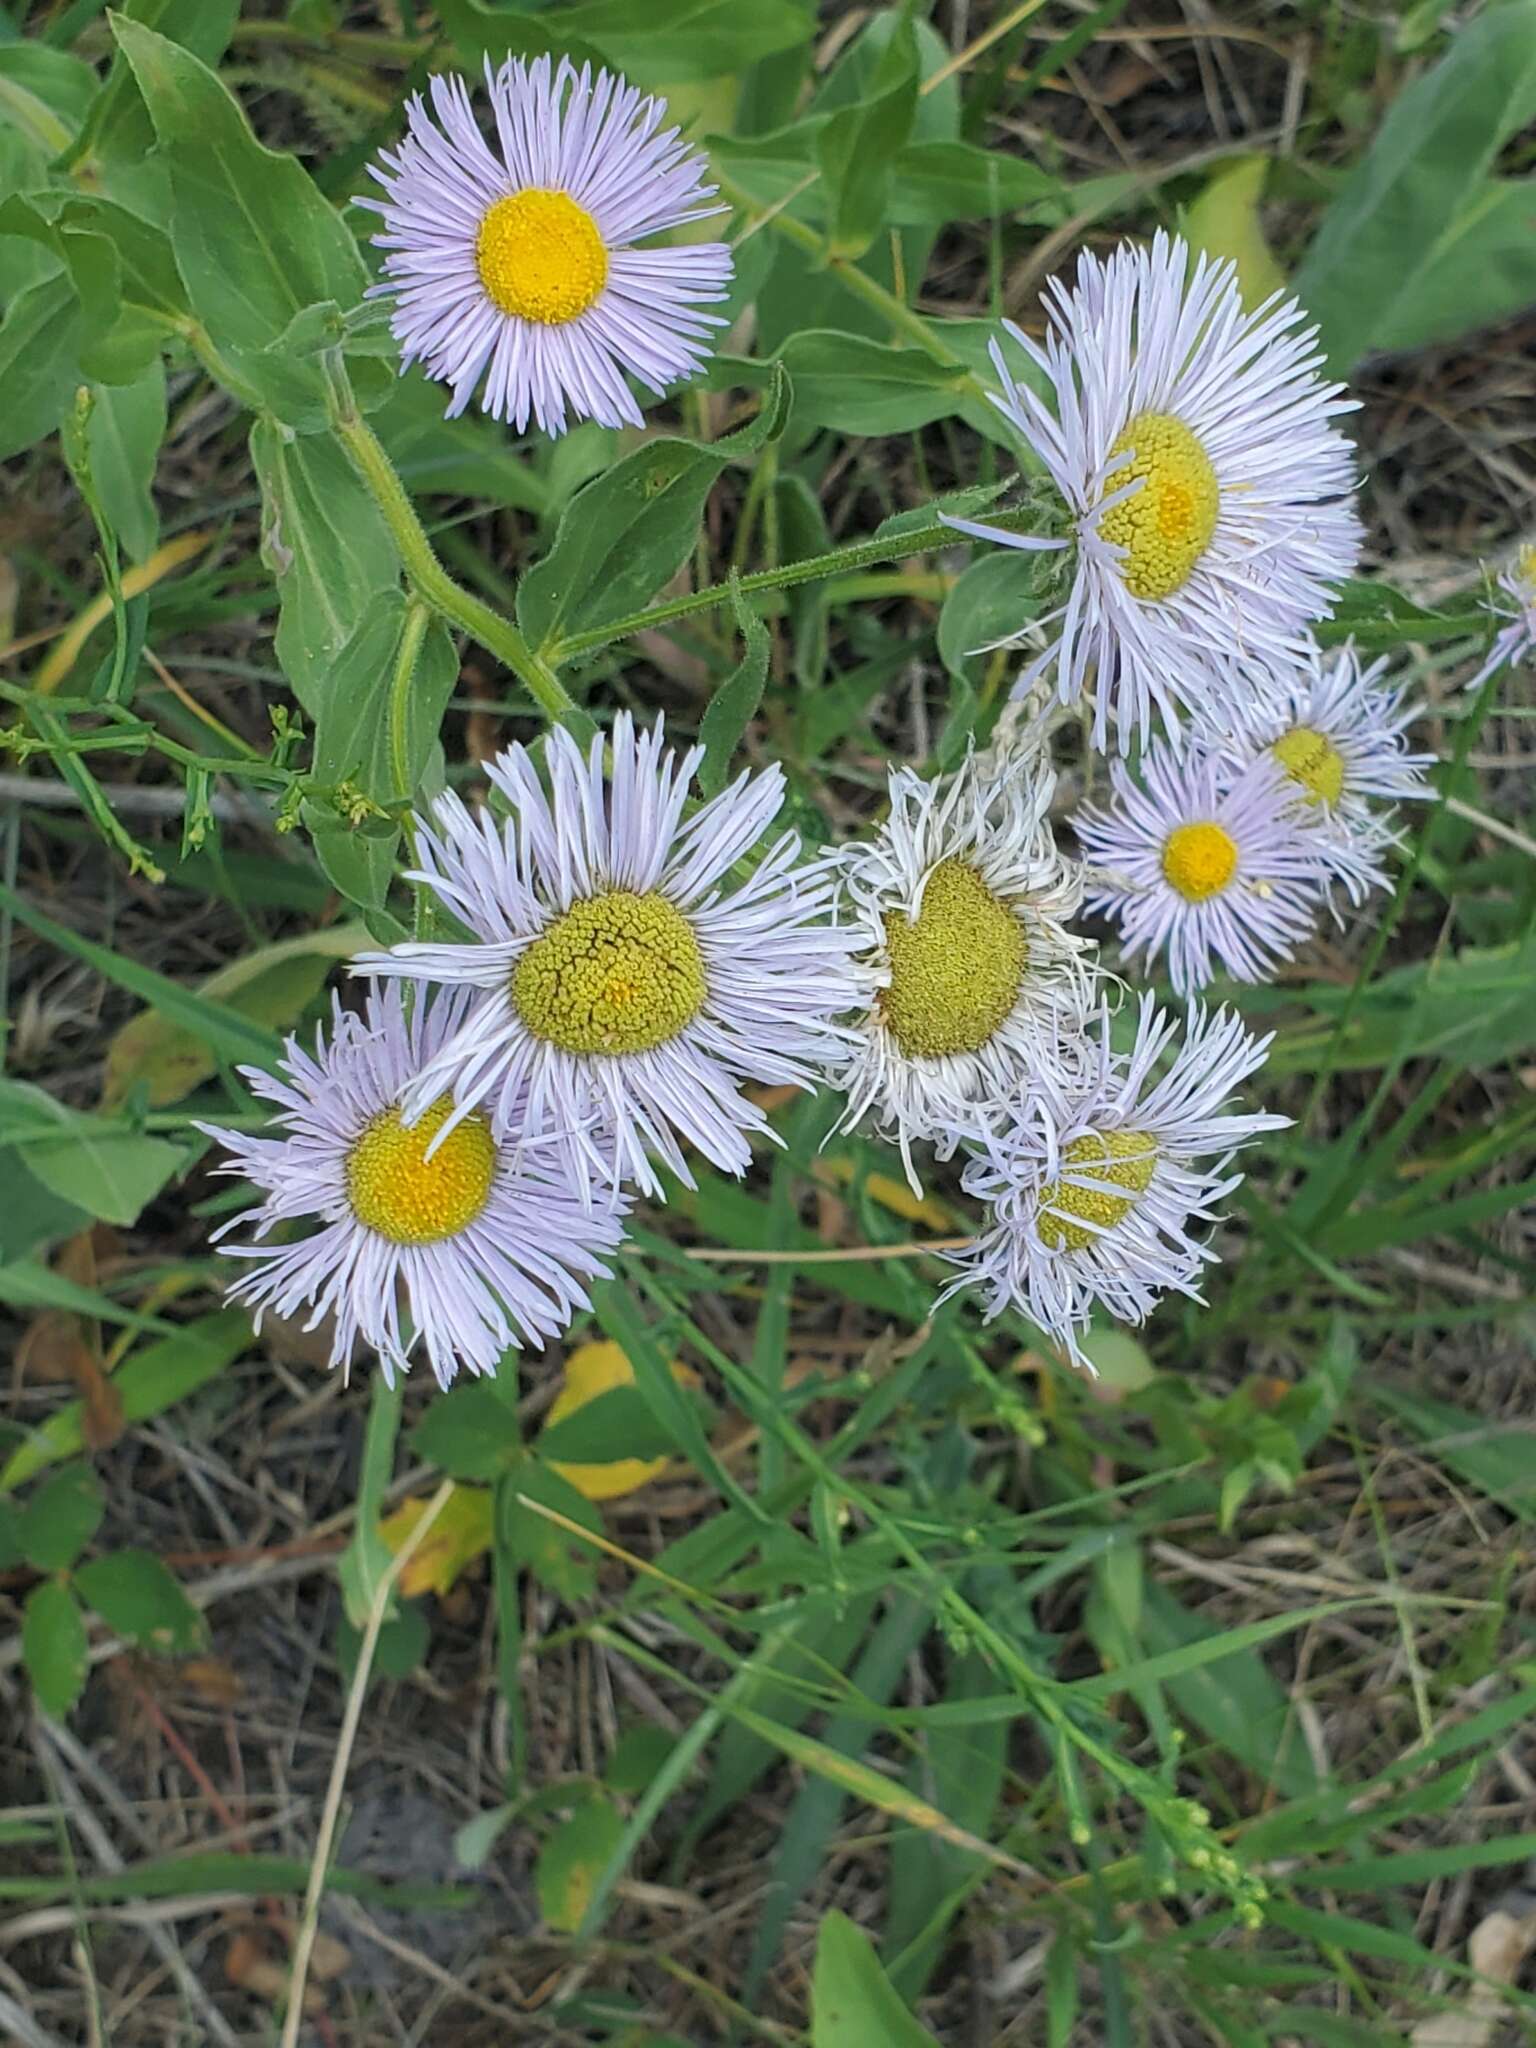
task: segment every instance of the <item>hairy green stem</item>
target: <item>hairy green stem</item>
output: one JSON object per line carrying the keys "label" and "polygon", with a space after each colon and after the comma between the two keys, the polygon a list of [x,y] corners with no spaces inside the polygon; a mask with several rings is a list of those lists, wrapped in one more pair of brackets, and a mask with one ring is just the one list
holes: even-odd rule
{"label": "hairy green stem", "polygon": [[[955,532],[936,518],[928,523],[735,578],[734,589],[744,596],[784,589],[803,583],[857,571],[874,564],[924,553],[937,547],[956,544]],[[669,600],[597,627],[561,638],[547,648],[548,657],[557,664],[608,645],[630,634],[731,603],[734,583],[727,581]],[[1029,531],[1030,514],[1004,513],[994,515],[994,522],[1002,531]]]}
{"label": "hairy green stem", "polygon": [[355,406],[344,382],[332,377],[332,428],[376,502],[389,528],[413,588],[423,603],[497,656],[514,673],[547,716],[566,726],[579,740],[594,731],[590,719],[573,702],[547,659],[530,647],[515,625],[454,581],[441,564],[385,449]]}

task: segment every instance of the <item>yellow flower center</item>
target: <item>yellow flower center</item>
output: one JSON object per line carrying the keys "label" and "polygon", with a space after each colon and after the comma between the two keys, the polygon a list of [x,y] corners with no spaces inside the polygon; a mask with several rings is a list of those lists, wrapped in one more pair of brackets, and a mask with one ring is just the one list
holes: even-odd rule
{"label": "yellow flower center", "polygon": [[1128,1190],[1123,1196],[1066,1182],[1053,1183],[1042,1192],[1037,1220],[1038,1235],[1050,1250],[1089,1250],[1098,1240],[1099,1233],[1116,1228],[1150,1186],[1156,1166],[1157,1154],[1155,1139],[1145,1133],[1117,1130],[1106,1133],[1090,1132],[1071,1142],[1062,1153],[1064,1165],[1090,1169],[1094,1179]]}
{"label": "yellow flower center", "polygon": [[917,921],[896,910],[883,920],[891,978],[877,998],[884,1021],[903,1053],[909,1056],[941,1057],[978,1051],[1002,1025],[1017,1001],[1028,956],[1026,933],[1011,908],[990,891],[974,868],[955,857],[940,861],[928,876]]}
{"label": "yellow flower center", "polygon": [[1098,530],[1105,539],[1127,550],[1118,567],[1130,594],[1147,602],[1165,599],[1184,586],[1211,540],[1219,512],[1219,489],[1214,468],[1196,436],[1174,416],[1143,412],[1132,419],[1110,448],[1110,458],[1129,453],[1129,459],[1110,472],[1105,482],[1107,496],[1136,479],[1143,480],[1140,488],[1109,509],[1099,520]]}
{"label": "yellow flower center", "polygon": [[1517,578],[1532,592],[1536,592],[1536,543],[1522,547],[1517,558],[1516,567]]}
{"label": "yellow flower center", "polygon": [[451,1099],[442,1096],[409,1128],[396,1108],[373,1117],[353,1147],[346,1164],[347,1196],[357,1220],[395,1245],[424,1245],[456,1236],[480,1215],[488,1199],[498,1159],[487,1119],[475,1113],[461,1120],[428,1158],[429,1145],[452,1111]]}
{"label": "yellow flower center", "polygon": [[676,1036],[699,1011],[708,993],[704,962],[695,934],[684,916],[662,895],[616,891],[576,902],[521,956],[512,978],[513,1005],[533,1033],[573,1054],[622,1054],[651,1050]]}
{"label": "yellow flower center", "polygon": [[1229,833],[1215,821],[1203,821],[1178,826],[1165,839],[1161,859],[1162,873],[1171,886],[1188,902],[1202,902],[1228,888],[1237,870],[1238,848]]}
{"label": "yellow flower center", "polygon": [[1342,755],[1324,734],[1308,726],[1296,726],[1281,735],[1272,745],[1270,750],[1294,782],[1302,787],[1307,803],[1321,803],[1330,808],[1337,804],[1342,793],[1345,769]]}
{"label": "yellow flower center", "polygon": [[505,314],[542,325],[563,325],[578,318],[596,302],[608,278],[608,254],[593,216],[561,190],[528,188],[496,200],[482,218],[476,239],[476,263],[481,283],[493,303]]}

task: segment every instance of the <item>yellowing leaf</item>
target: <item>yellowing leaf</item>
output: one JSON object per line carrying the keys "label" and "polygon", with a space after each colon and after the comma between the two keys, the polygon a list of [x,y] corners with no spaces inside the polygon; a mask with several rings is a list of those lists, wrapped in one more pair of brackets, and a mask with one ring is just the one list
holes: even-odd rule
{"label": "yellowing leaf", "polygon": [[[635,1385],[634,1367],[619,1344],[604,1339],[579,1346],[566,1357],[563,1385],[545,1419],[546,1431],[602,1396]],[[548,1460],[549,1468],[590,1501],[612,1500],[634,1492],[658,1476],[665,1469],[668,1459],[628,1457],[599,1462],[566,1463]],[[672,1368],[674,1377],[684,1384],[691,1376],[675,1363]]]}
{"label": "yellowing leaf", "polygon": [[[429,1591],[446,1595],[471,1564],[488,1551],[492,1540],[492,1494],[488,1488],[456,1484],[424,1540],[403,1569],[398,1589],[407,1598]],[[380,1535],[392,1555],[399,1553],[430,1504],[425,1496],[410,1497],[380,1525]]]}
{"label": "yellowing leaf", "polygon": [[[323,984],[335,959],[349,956],[367,941],[363,926],[346,923],[265,947],[221,970],[201,985],[200,993],[261,1024],[277,1028],[291,1025]],[[106,1056],[102,1107],[118,1108],[137,1084],[144,1087],[150,1107],[164,1107],[180,1100],[217,1071],[217,1058],[204,1040],[161,1010],[151,1007],[130,1018],[112,1039]]]}
{"label": "yellowing leaf", "polygon": [[1187,210],[1183,229],[1192,246],[1212,257],[1230,259],[1236,263],[1239,291],[1245,307],[1255,308],[1284,283],[1284,276],[1265,239],[1259,209],[1270,161],[1265,155],[1252,155],[1233,160],[1215,174]]}

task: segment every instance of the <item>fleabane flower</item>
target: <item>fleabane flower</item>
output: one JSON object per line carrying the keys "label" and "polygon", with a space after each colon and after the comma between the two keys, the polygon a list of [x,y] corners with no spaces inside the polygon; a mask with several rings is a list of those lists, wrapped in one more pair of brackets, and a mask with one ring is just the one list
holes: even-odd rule
{"label": "fleabane flower", "polygon": [[[1228,1169],[1235,1150],[1289,1120],[1274,1114],[1229,1112],[1224,1106],[1236,1087],[1262,1065],[1270,1040],[1251,1036],[1233,1011],[1192,1004],[1184,1024],[1143,996],[1130,1052],[1112,1050],[1109,1012],[1103,1010],[1076,1082],[1066,1087],[1050,1076],[1007,1118],[987,1134],[962,1175],[964,1191],[988,1206],[985,1227],[970,1248],[950,1256],[963,1269],[945,1296],[971,1285],[981,1289],[988,1318],[1012,1307],[1026,1314],[1079,1364],[1087,1364],[1079,1344],[1097,1302],[1124,1323],[1141,1324],[1168,1290],[1199,1300],[1197,1279],[1215,1255],[1191,1227],[1218,1221],[1215,1211],[1243,1179]],[[1161,1076],[1155,1070],[1183,1031],[1183,1040]]]}
{"label": "fleabane flower", "polygon": [[1228,687],[1200,719],[1197,730],[1202,741],[1222,750],[1236,768],[1265,756],[1277,762],[1290,782],[1293,804],[1311,812],[1325,829],[1318,846],[1330,878],[1338,880],[1356,904],[1387,879],[1381,856],[1396,841],[1390,822],[1395,801],[1423,799],[1432,793],[1425,772],[1436,757],[1411,750],[1406,730],[1423,708],[1383,682],[1387,657],[1363,668],[1351,642],[1329,655],[1313,644],[1303,665],[1276,679],[1234,671]]}
{"label": "fleabane flower", "polygon": [[1232,263],[1211,261],[1159,232],[1150,248],[1122,244],[1106,262],[1085,251],[1072,289],[1055,281],[1045,292],[1049,328],[1043,348],[1010,322],[1005,329],[1053,393],[1054,405],[1011,374],[997,342],[991,356],[1004,390],[995,402],[1044,465],[1066,504],[1074,542],[1023,536],[966,520],[947,521],[966,533],[1018,548],[1076,546],[1067,602],[1037,623],[1057,630],[1016,686],[1023,692],[1054,657],[1057,696],[1064,705],[1095,692],[1094,744],[1104,750],[1112,726],[1119,747],[1146,731],[1154,707],[1172,724],[1181,708],[1204,700],[1233,656],[1274,668],[1296,657],[1305,628],[1331,610],[1333,590],[1353,569],[1363,533],[1353,502],[1354,457],[1332,420],[1356,404],[1321,376],[1316,336],[1296,301],[1277,294],[1252,313],[1243,309]]}
{"label": "fleabane flower", "polygon": [[913,1142],[930,1140],[944,1159],[988,1111],[1013,1098],[1080,1031],[1091,1001],[1093,945],[1064,928],[1082,900],[1081,867],[1058,850],[1047,818],[1056,778],[1044,758],[1032,751],[984,772],[972,758],[957,774],[928,783],[906,766],[891,771],[888,818],[873,833],[830,856],[838,876],[842,919],[857,939],[865,1005],[854,1039],[830,1076],[849,1098],[845,1129],[870,1112],[879,1134],[899,1144],[910,1184],[919,1189],[912,1157]]}
{"label": "fleabane flower", "polygon": [[1155,743],[1142,755],[1140,784],[1121,761],[1110,762],[1111,798],[1107,808],[1085,806],[1074,821],[1089,869],[1086,902],[1115,921],[1127,954],[1166,955],[1170,980],[1180,995],[1200,989],[1220,967],[1242,982],[1266,981],[1314,927],[1328,875],[1324,827],[1313,810],[1294,802],[1294,785],[1278,761],[1265,756],[1230,774],[1215,754],[1194,746],[1179,752]]}
{"label": "fleabane flower", "polygon": [[[396,984],[370,994],[362,1015],[334,1008],[329,1039],[319,1034],[313,1054],[290,1037],[278,1074],[242,1069],[255,1092],[274,1104],[281,1135],[267,1137],[202,1125],[231,1155],[219,1170],[246,1178],[263,1194],[261,1204],[224,1225],[218,1235],[256,1225],[253,1240],[220,1246],[248,1268],[229,1290],[231,1298],[288,1317],[310,1310],[306,1329],[334,1317],[331,1364],[347,1365],[358,1340],[377,1352],[387,1380],[404,1371],[418,1342],[443,1388],[460,1369],[493,1375],[504,1351],[560,1335],[588,1301],[584,1283],[606,1274],[605,1258],[623,1238],[622,1205],[610,1190],[583,1180],[584,1164],[569,1145],[497,1139],[483,1115],[448,1125],[451,1103],[439,1095],[408,1125],[402,1104],[424,1067],[463,1024],[469,998],[457,993],[433,999],[418,987],[408,1008]],[[305,1221],[316,1227],[291,1240],[284,1227]]]}
{"label": "fleabane flower", "polygon": [[1510,621],[1496,633],[1488,658],[1466,687],[1476,690],[1499,668],[1536,656],[1536,544],[1529,544],[1519,550],[1513,562],[1500,573],[1497,579],[1499,590],[1512,601],[1510,606],[1495,601],[1493,608],[1497,615]]}
{"label": "fleabane flower", "polygon": [[857,1000],[846,935],[824,923],[833,896],[830,878],[801,867],[795,835],[780,836],[746,879],[729,880],[734,866],[756,848],[784,800],[781,769],[746,775],[683,821],[689,783],[704,750],[664,751],[662,725],[642,735],[625,712],[613,722],[611,774],[605,777],[600,736],[587,756],[558,728],[546,741],[547,797],[528,752],[514,745],[486,768],[512,815],[504,824],[446,794],[419,830],[420,879],[474,936],[473,944],[407,944],[359,958],[359,971],[470,987],[482,993],[460,1029],[444,1042],[410,1099],[414,1111],[448,1088],[463,1112],[486,1106],[496,1127],[560,1132],[595,1172],[659,1191],[651,1151],[691,1186],[682,1141],[736,1175],[750,1163],[750,1134],[773,1135],[765,1113],[742,1094],[742,1081],[810,1087],[841,1036],[833,1020]]}
{"label": "fleabane flower", "polygon": [[394,297],[392,324],[405,367],[419,358],[430,376],[451,386],[450,418],[462,412],[483,380],[480,407],[522,431],[531,417],[551,436],[564,432],[568,415],[613,426],[643,422],[627,376],[657,394],[699,372],[717,317],[697,309],[724,298],[733,272],[730,251],[720,242],[637,248],[640,241],[715,213],[703,158],[680,139],[678,128],[660,129],[666,106],[609,73],[540,56],[530,64],[510,56],[496,73],[485,64],[498,149],[480,134],[466,83],[451,74],[431,78],[431,113],[419,94],[409,100],[407,136],[370,171],[386,195],[357,201],[382,215],[385,281],[372,289]]}

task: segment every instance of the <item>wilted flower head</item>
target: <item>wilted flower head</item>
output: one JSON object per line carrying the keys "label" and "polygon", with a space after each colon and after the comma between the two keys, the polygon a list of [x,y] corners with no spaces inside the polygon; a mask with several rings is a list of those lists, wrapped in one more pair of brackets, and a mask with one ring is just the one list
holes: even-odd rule
{"label": "wilted flower head", "polygon": [[482,138],[465,82],[449,74],[430,79],[433,118],[419,94],[409,101],[407,137],[371,171],[387,196],[358,200],[383,216],[386,282],[373,289],[394,296],[393,330],[407,365],[420,358],[429,375],[451,386],[450,416],[461,413],[483,379],[482,409],[522,430],[531,417],[552,436],[565,431],[568,415],[613,426],[643,423],[626,377],[633,376],[656,395],[699,372],[716,317],[696,309],[724,298],[732,273],[730,251],[721,242],[638,248],[636,242],[717,212],[703,159],[662,123],[666,105],[607,73],[540,56],[530,64],[510,56],[496,73],[485,66],[500,153]]}
{"label": "wilted flower head", "polygon": [[900,1145],[910,1183],[917,1187],[911,1145],[928,1139],[945,1159],[981,1116],[1012,1098],[1042,1066],[1059,1062],[1081,1030],[1091,998],[1093,946],[1064,927],[1082,901],[1081,869],[1058,850],[1047,818],[1056,778],[1045,758],[1031,751],[984,771],[971,759],[959,773],[929,783],[905,766],[890,773],[890,815],[870,836],[840,848],[834,857],[845,919],[857,940],[866,1005],[852,1044],[833,1070],[834,1083],[849,1095],[847,1125],[872,1111],[878,1131]]}
{"label": "wilted flower head", "polygon": [[[1010,1307],[1021,1310],[1080,1364],[1086,1363],[1079,1344],[1097,1302],[1122,1321],[1139,1325],[1170,1289],[1199,1300],[1196,1281],[1214,1255],[1190,1226],[1215,1221],[1215,1210],[1243,1178],[1227,1171],[1235,1149],[1289,1120],[1276,1114],[1228,1114],[1223,1107],[1235,1088],[1262,1065],[1270,1040],[1252,1038],[1234,1012],[1192,1004],[1184,1026],[1143,996],[1130,1053],[1112,1050],[1110,1014],[1103,1011],[1076,1082],[1063,1088],[1048,1078],[985,1138],[963,1175],[964,1191],[988,1205],[985,1228],[972,1246],[952,1256],[963,1272],[945,1291],[979,1286],[989,1318]],[[1160,1079],[1154,1070],[1183,1030],[1183,1041]]]}
{"label": "wilted flower head", "polygon": [[[450,1102],[438,1096],[408,1125],[402,1104],[424,1068],[462,1025],[468,1001],[458,993],[432,1000],[419,988],[408,1010],[399,985],[371,993],[362,1016],[334,1007],[330,1038],[319,1037],[313,1055],[290,1038],[278,1076],[242,1069],[255,1092],[276,1105],[281,1136],[265,1137],[204,1125],[231,1155],[221,1171],[242,1176],[263,1192],[263,1202],[224,1225],[220,1235],[256,1224],[254,1241],[223,1244],[225,1254],[250,1263],[229,1291],[232,1298],[287,1317],[309,1309],[308,1329],[334,1317],[331,1363],[346,1365],[358,1340],[377,1351],[387,1379],[406,1369],[418,1341],[444,1388],[460,1369],[492,1375],[506,1349],[559,1336],[586,1301],[585,1283],[607,1271],[604,1261],[622,1239],[622,1206],[610,1190],[582,1179],[585,1164],[568,1145],[498,1139],[482,1115],[449,1124]],[[272,1238],[280,1227],[305,1220],[318,1227],[298,1239]]]}
{"label": "wilted flower head", "polygon": [[[1271,668],[1294,660],[1307,626],[1330,611],[1333,591],[1354,567],[1362,532],[1352,499],[1354,455],[1331,421],[1355,404],[1321,376],[1316,337],[1297,302],[1277,295],[1251,314],[1243,309],[1232,264],[1212,261],[1159,232],[1150,248],[1122,244],[1105,262],[1085,251],[1072,290],[1054,282],[1045,293],[1050,330],[1042,347],[1010,322],[1006,331],[1053,390],[1054,407],[1011,373],[996,342],[991,354],[1004,390],[999,407],[1047,468],[1073,523],[1076,555],[1065,605],[1037,623],[1057,627],[1044,654],[1019,678],[1021,691],[1055,658],[1057,696],[1065,704],[1094,689],[1096,747],[1146,733],[1154,707],[1168,720],[1204,700],[1233,656]],[[973,522],[950,520],[960,530],[1013,547],[1061,546]]]}
{"label": "wilted flower head", "polygon": [[659,1190],[651,1152],[691,1184],[680,1141],[688,1141],[720,1168],[739,1175],[750,1161],[749,1133],[772,1135],[766,1115],[741,1092],[743,1081],[811,1087],[841,1036],[832,1020],[857,1000],[848,936],[826,925],[831,881],[801,866],[794,834],[780,836],[745,880],[729,881],[730,870],[757,847],[784,799],[781,769],[743,776],[684,822],[688,786],[703,751],[665,752],[661,722],[642,736],[623,712],[612,726],[612,770],[605,776],[601,736],[585,757],[564,730],[551,730],[544,752],[551,786],[547,797],[529,753],[515,745],[486,768],[511,814],[504,824],[446,794],[419,830],[422,880],[475,937],[471,944],[407,944],[359,958],[359,970],[471,987],[483,993],[458,1030],[444,1041],[410,1098],[411,1113],[449,1089],[462,1112],[488,1105],[497,1131],[560,1132],[594,1172]]}

